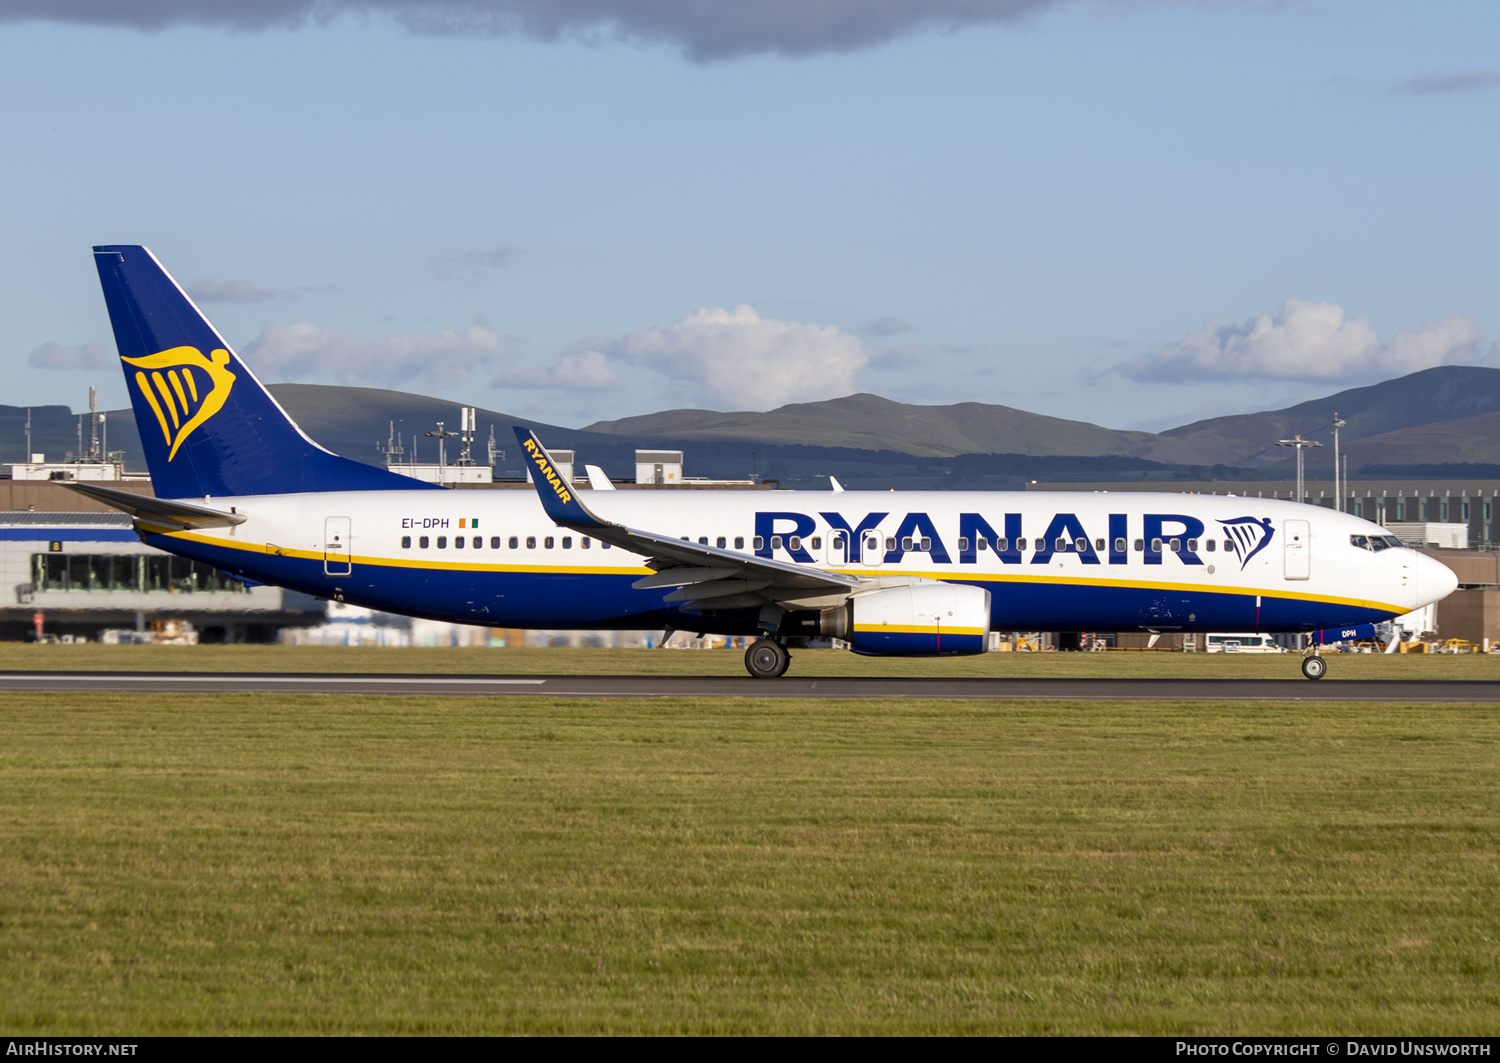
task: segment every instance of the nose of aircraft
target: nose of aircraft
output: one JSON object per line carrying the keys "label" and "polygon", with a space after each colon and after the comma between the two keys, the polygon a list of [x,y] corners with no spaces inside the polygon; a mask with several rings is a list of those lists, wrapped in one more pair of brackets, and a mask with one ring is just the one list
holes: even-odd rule
{"label": "nose of aircraft", "polygon": [[1444,599],[1457,588],[1458,579],[1453,570],[1437,560],[1424,554],[1417,554],[1417,601],[1419,607]]}

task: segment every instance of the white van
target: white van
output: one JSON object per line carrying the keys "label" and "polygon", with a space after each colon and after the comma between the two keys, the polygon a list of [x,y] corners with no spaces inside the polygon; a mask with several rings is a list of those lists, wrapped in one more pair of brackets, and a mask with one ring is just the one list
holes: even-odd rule
{"label": "white van", "polygon": [[1255,634],[1211,633],[1206,635],[1205,650],[1210,653],[1277,653],[1282,651],[1272,635]]}

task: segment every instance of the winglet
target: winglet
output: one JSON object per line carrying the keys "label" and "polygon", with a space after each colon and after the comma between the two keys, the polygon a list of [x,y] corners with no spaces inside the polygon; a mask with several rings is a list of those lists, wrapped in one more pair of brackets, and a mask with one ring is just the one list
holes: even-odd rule
{"label": "winglet", "polygon": [[533,431],[520,425],[514,425],[514,431],[526,460],[531,467],[531,474],[542,505],[548,517],[558,524],[570,527],[610,527],[609,522],[602,521],[586,508],[577,497],[571,484],[566,481]]}
{"label": "winglet", "polygon": [[595,465],[586,465],[585,470],[592,490],[614,491],[616,487],[600,467]]}

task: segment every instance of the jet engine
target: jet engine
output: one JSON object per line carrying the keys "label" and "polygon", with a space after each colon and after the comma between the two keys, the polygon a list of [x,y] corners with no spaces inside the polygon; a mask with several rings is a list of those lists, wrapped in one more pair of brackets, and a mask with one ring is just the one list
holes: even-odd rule
{"label": "jet engine", "polygon": [[[855,593],[847,604],[846,632],[834,636],[849,640],[854,653],[875,656],[925,656],[978,654],[987,651],[990,626],[990,591],[979,587],[922,580],[902,586],[885,586]],[[825,628],[836,618],[824,616]]]}

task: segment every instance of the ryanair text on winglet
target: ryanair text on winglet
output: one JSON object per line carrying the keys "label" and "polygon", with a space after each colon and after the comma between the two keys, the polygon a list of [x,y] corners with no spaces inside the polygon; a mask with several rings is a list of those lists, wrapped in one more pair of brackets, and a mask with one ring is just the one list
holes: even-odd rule
{"label": "ryanair text on winglet", "polygon": [[562,480],[547,460],[539,445],[532,439],[526,439],[523,444],[524,448],[532,457],[533,462],[542,476],[552,487],[561,502],[566,503],[571,502],[571,494]]}

